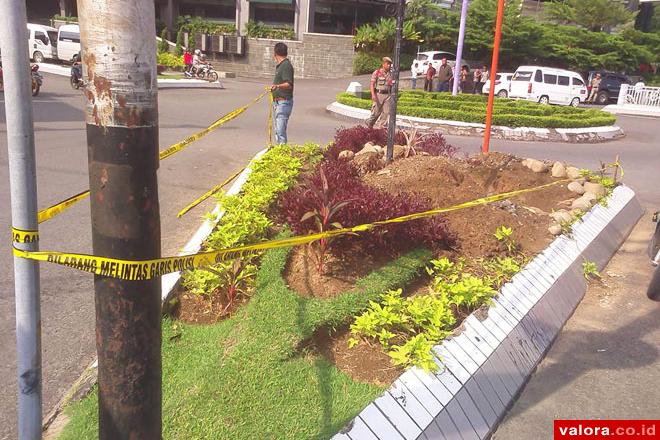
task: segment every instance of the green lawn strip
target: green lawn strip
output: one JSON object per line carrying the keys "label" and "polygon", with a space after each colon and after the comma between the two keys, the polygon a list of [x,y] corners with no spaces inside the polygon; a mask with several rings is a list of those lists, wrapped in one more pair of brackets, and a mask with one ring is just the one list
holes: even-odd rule
{"label": "green lawn strip", "polygon": [[[612,125],[616,120],[615,116],[599,110],[554,106],[544,106],[536,103],[498,99],[494,106],[493,123],[497,125],[516,127],[561,128],[575,128]],[[448,94],[436,94],[448,96],[442,98],[424,97],[418,98],[405,92],[401,96],[397,111],[401,115],[425,118],[450,120],[474,123],[485,123],[486,111],[486,102],[482,99],[463,99],[461,94],[454,98]],[[358,98],[346,93],[340,93],[336,99],[339,103],[363,109],[371,109],[371,99]]]}
{"label": "green lawn strip", "polygon": [[[177,331],[169,319],[163,320],[163,373],[164,417],[163,438],[168,439],[328,439],[384,390],[380,387],[356,382],[321,357],[299,350],[301,343],[310,337],[316,329],[342,325],[367,308],[369,300],[376,300],[382,292],[407,285],[416,278],[432,256],[428,250],[412,251],[360,280],[355,289],[327,300],[302,297],[288,288],[282,275],[290,249],[274,249],[265,253],[256,281],[257,289],[250,301],[232,318],[211,326],[198,326],[176,323]],[[94,393],[66,410],[71,419],[60,439],[96,439],[97,409],[97,395]],[[180,331],[182,337],[171,340],[172,335]]]}

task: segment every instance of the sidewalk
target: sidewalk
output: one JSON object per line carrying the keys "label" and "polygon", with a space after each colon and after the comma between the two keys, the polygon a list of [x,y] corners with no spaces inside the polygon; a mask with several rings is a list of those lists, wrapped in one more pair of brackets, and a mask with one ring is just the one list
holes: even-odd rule
{"label": "sidewalk", "polygon": [[652,273],[652,268],[646,254],[646,247],[653,230],[648,211],[602,273],[604,284],[592,282],[585,297],[530,380],[520,397],[493,436],[494,440],[523,439],[553,439],[553,419],[658,419],[660,415],[660,304],[647,300],[646,289]]}

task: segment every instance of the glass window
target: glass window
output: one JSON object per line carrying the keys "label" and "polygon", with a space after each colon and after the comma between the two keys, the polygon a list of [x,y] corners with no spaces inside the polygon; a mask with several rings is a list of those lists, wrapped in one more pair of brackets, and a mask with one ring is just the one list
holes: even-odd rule
{"label": "glass window", "polygon": [[510,75],[510,74],[506,76],[507,81],[511,81],[513,75]]}
{"label": "glass window", "polygon": [[54,45],[55,47],[57,40],[57,32],[55,31],[48,31],[47,33],[52,45]]}
{"label": "glass window", "polygon": [[258,3],[250,2],[251,15],[251,19],[255,21],[271,25],[294,25],[294,9],[293,4],[276,4]]}
{"label": "glass window", "polygon": [[205,5],[204,8],[205,12],[205,16],[211,19],[218,19],[224,21],[228,21],[235,22],[236,12],[236,7],[234,2],[223,2],[225,1],[212,5]]}
{"label": "glass window", "polygon": [[80,43],[80,35],[77,33],[73,32],[61,31],[59,35],[59,40],[67,42]]}
{"label": "glass window", "polygon": [[536,82],[542,82],[542,72],[540,70],[536,70],[534,80]]}
{"label": "glass window", "polygon": [[433,55],[433,60],[441,60],[443,58],[443,54],[437,53]]}
{"label": "glass window", "polygon": [[532,76],[532,72],[530,71],[518,71],[512,76],[512,81],[530,81]]}
{"label": "glass window", "polygon": [[547,84],[557,84],[557,75],[549,74],[544,74],[543,77],[543,82]]}
{"label": "glass window", "polygon": [[567,76],[558,76],[558,85],[566,86],[569,85],[569,77]]}
{"label": "glass window", "polygon": [[424,54],[418,54],[417,59],[419,61],[424,61],[428,59],[428,55]]}
{"label": "glass window", "polygon": [[48,39],[45,33],[40,31],[36,31],[35,34],[35,39],[40,41],[44,44],[48,44]]}
{"label": "glass window", "polygon": [[572,85],[580,86],[584,86],[584,82],[581,79],[574,77],[572,79]]}

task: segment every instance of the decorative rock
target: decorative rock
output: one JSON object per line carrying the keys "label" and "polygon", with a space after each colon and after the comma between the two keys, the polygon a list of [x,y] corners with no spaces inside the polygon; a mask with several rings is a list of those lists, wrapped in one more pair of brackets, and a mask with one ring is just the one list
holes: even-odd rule
{"label": "decorative rock", "polygon": [[598,196],[593,193],[586,191],[581,197],[590,202],[595,202],[598,198]]}
{"label": "decorative rock", "polygon": [[567,187],[569,191],[579,194],[584,194],[585,190],[583,186],[579,182],[575,181],[569,183]]}
{"label": "decorative rock", "polygon": [[606,194],[606,190],[604,186],[602,184],[591,182],[585,182],[584,185],[585,192],[588,192],[593,194],[597,196],[598,197],[603,196]]}
{"label": "decorative rock", "polygon": [[567,177],[573,180],[580,178],[580,170],[576,167],[570,166],[566,168]]}
{"label": "decorative rock", "polygon": [[382,155],[385,153],[385,148],[379,145],[374,145],[373,148],[376,149],[379,154]]}
{"label": "decorative rock", "polygon": [[375,171],[381,167],[382,163],[380,159],[380,155],[376,152],[367,152],[359,155],[357,153],[353,161],[354,164],[361,173],[367,173],[371,171]]}
{"label": "decorative rock", "polygon": [[573,201],[572,205],[571,206],[572,209],[579,209],[583,211],[586,211],[590,209],[591,205],[591,200],[588,199],[583,196]]}
{"label": "decorative rock", "polygon": [[375,145],[375,144],[371,142],[368,142],[364,144],[363,147],[371,147]]}
{"label": "decorative rock", "polygon": [[355,153],[352,151],[348,150],[344,150],[339,153],[338,158],[341,160],[350,160],[354,158],[355,157]]}
{"label": "decorative rock", "polygon": [[548,231],[550,233],[553,235],[560,235],[562,231],[562,229],[560,225],[556,223],[554,223],[549,226]]}
{"label": "decorative rock", "polygon": [[357,156],[369,153],[374,153],[379,154],[379,150],[372,144],[367,143],[364,148],[355,154]]}
{"label": "decorative rock", "polygon": [[409,150],[408,147],[400,145],[395,144],[393,147],[393,158],[395,159],[402,158],[407,156]]}
{"label": "decorative rock", "polygon": [[546,172],[548,170],[548,166],[544,163],[541,161],[534,159],[528,159],[528,166],[533,172],[540,173]]}
{"label": "decorative rock", "polygon": [[560,224],[565,223],[571,222],[572,221],[572,217],[570,213],[568,211],[564,210],[558,210],[560,211],[552,212],[550,215],[555,221],[556,222]]}
{"label": "decorative rock", "polygon": [[528,165],[529,159],[523,159],[521,163],[524,167],[528,167]]}
{"label": "decorative rock", "polygon": [[563,163],[556,161],[558,162],[555,162],[552,168],[551,173],[552,177],[559,178],[565,178],[567,175],[566,168]]}

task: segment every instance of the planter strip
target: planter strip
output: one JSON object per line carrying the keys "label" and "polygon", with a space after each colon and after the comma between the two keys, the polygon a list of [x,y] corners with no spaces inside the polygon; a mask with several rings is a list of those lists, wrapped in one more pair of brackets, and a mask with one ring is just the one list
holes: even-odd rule
{"label": "planter strip", "polygon": [[492,301],[485,319],[480,319],[481,311],[466,318],[454,335],[432,349],[441,370],[436,373],[429,373],[415,367],[408,370],[382,395],[371,404],[344,430],[332,439],[371,440],[373,435],[382,440],[398,438],[431,440],[456,438],[482,440],[491,435],[556,337],[583,297],[587,286],[582,267],[584,261],[594,261],[601,270],[623,242],[644,211],[631,188],[616,187],[608,201],[608,207],[597,205],[574,225],[570,236],[561,236],[502,287],[500,294]]}

